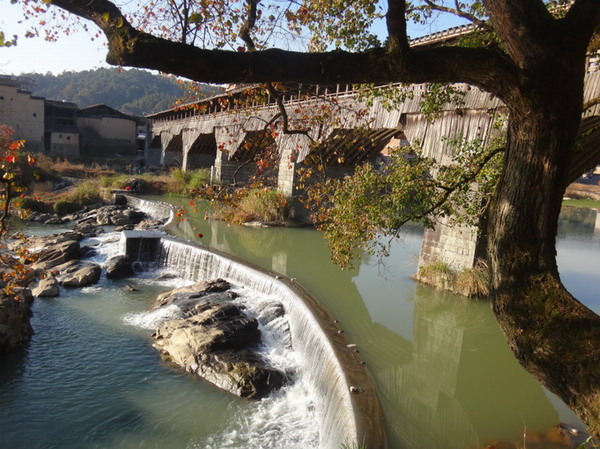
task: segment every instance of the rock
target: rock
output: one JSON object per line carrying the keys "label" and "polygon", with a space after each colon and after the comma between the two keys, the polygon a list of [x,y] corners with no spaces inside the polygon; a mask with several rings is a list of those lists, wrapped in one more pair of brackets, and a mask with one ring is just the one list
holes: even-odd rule
{"label": "rock", "polygon": [[154,306],[155,308],[165,306],[171,304],[177,300],[194,299],[200,298],[210,293],[215,293],[224,292],[230,289],[231,285],[226,281],[222,279],[216,279],[218,280],[202,281],[190,286],[176,289],[160,294],[155,301]]}
{"label": "rock", "polygon": [[562,429],[558,426],[554,426],[549,428],[545,435],[547,442],[566,447],[569,447],[569,440]]}
{"label": "rock", "polygon": [[126,284],[123,289],[128,292],[135,292],[140,291],[137,288],[129,284]]}
{"label": "rock", "polygon": [[0,298],[0,353],[5,353],[19,348],[26,344],[33,334],[33,330],[30,324],[30,318],[32,314],[31,309],[33,298],[30,291],[26,289],[20,289],[13,295],[4,296]]}
{"label": "rock", "polygon": [[286,383],[286,373],[271,366],[254,350],[260,342],[261,336],[257,320],[246,313],[243,306],[231,302],[230,284],[222,279],[212,281],[200,282],[192,286],[180,288],[160,295],[156,301],[156,308],[174,304],[182,310],[182,318],[164,322],[153,335],[154,345],[165,359],[186,371],[198,375],[222,389],[241,397],[251,399],[260,399]]}
{"label": "rock", "polygon": [[106,263],[106,271],[107,277],[112,278],[123,278],[128,277],[133,275],[133,272],[131,260],[127,256],[123,255],[118,255],[110,258]]}
{"label": "rock", "polygon": [[146,218],[146,214],[140,211],[135,210],[129,207],[118,205],[108,205],[110,206],[105,206],[98,209],[92,214],[83,219],[86,223],[93,216],[95,216],[95,223],[102,226],[109,225],[121,226],[134,225]]}
{"label": "rock", "polygon": [[39,280],[36,284],[32,289],[33,295],[37,297],[56,297],[60,295],[59,283],[55,277],[51,275],[49,275],[44,278]]}
{"label": "rock", "polygon": [[97,255],[97,250],[95,247],[89,246],[85,246],[80,248],[80,253],[79,257],[80,259],[93,257]]}
{"label": "rock", "polygon": [[104,233],[104,229],[97,225],[93,223],[87,222],[78,223],[73,229],[73,230],[87,237],[95,237],[100,234]]}
{"label": "rock", "polygon": [[59,283],[66,287],[84,287],[97,283],[101,274],[101,267],[97,264],[89,262],[83,262],[78,260],[74,260],[56,267],[60,274]]}
{"label": "rock", "polygon": [[283,304],[274,301],[266,304],[262,307],[258,314],[257,318],[260,324],[264,325],[271,322],[277,318],[284,316],[285,312]]}
{"label": "rock", "polygon": [[159,220],[150,219],[146,219],[141,221],[133,228],[136,230],[147,230],[160,228],[164,223],[163,221]]}
{"label": "rock", "polygon": [[229,303],[221,303],[202,300],[186,312],[186,318],[168,321],[161,325],[154,335],[154,347],[158,349],[166,359],[188,372],[197,374],[220,388],[241,397],[251,399],[260,399],[284,384],[286,379],[285,373],[269,366],[260,356],[251,350],[260,340],[260,333],[257,320],[248,316],[236,305]]}
{"label": "rock", "polygon": [[44,248],[38,253],[39,255],[38,259],[34,266],[37,270],[38,268],[47,270],[47,269],[55,267],[64,263],[75,259],[79,257],[80,246],[79,241],[73,240],[69,240],[54,244],[52,244]]}

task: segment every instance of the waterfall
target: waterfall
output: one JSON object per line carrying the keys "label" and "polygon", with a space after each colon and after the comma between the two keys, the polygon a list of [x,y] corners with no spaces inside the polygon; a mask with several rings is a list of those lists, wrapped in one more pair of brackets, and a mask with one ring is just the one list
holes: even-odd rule
{"label": "waterfall", "polygon": [[154,219],[159,220],[166,220],[165,229],[174,221],[175,215],[173,206],[165,202],[145,200],[131,195],[124,195],[125,198],[128,205],[145,213]]}
{"label": "waterfall", "polygon": [[[384,449],[386,445],[382,411],[370,376],[337,325],[322,307],[295,281],[211,248],[181,241],[172,237],[156,234],[162,238],[155,240],[157,248],[153,252],[157,266],[175,269],[180,277],[193,281],[208,280],[220,277],[268,296],[275,297],[283,304],[289,323],[294,349],[303,355],[308,365],[304,371],[309,385],[313,386],[321,400],[317,406],[323,419],[320,428],[320,447],[328,449],[363,447],[371,449]],[[136,202],[129,204],[137,208],[139,203],[150,216],[155,210],[164,215],[164,202],[155,209],[151,202],[135,198]],[[135,232],[124,234],[124,239],[136,239]],[[146,233],[138,237],[145,239],[147,245],[150,236]],[[128,248],[140,248],[135,244],[124,244]],[[136,253],[129,255],[135,261]]]}

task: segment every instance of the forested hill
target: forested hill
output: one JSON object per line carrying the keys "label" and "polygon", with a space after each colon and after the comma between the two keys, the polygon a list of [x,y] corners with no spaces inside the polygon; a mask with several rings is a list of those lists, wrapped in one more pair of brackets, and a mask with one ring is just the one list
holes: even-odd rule
{"label": "forested hill", "polygon": [[[192,97],[185,95],[187,83],[179,83],[176,79],[136,69],[99,68],[80,72],[65,72],[59,75],[30,73],[20,76],[27,79],[25,83],[34,95],[53,100],[73,102],[82,107],[98,104],[105,104],[124,113],[135,115],[143,115],[171,108],[177,100],[190,101]],[[210,96],[222,92],[219,87],[207,85],[200,85],[199,90],[193,93],[200,96]]]}

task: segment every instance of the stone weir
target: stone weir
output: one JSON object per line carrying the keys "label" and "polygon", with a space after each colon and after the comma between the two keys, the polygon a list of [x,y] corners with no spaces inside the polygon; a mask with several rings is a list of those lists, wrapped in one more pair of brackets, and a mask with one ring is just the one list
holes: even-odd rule
{"label": "stone weir", "polygon": [[[183,278],[195,281],[223,278],[236,284],[246,286],[260,293],[277,298],[283,305],[288,316],[294,349],[303,355],[307,364],[305,371],[309,384],[315,387],[321,400],[323,422],[320,431],[322,448],[335,449],[342,447],[378,449],[387,448],[382,410],[369,373],[352,345],[348,342],[339,326],[310,294],[293,280],[235,257],[205,246],[187,242],[159,233],[139,231],[124,231],[122,239],[123,249],[134,262],[154,262],[157,266],[176,268]],[[129,204],[149,214],[158,209],[164,219],[167,203],[157,203],[126,196]]]}

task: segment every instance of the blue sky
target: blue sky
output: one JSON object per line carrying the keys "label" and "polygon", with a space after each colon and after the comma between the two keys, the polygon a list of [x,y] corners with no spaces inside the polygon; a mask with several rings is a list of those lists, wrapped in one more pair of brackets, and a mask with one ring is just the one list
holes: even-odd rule
{"label": "blue sky", "polygon": [[[78,71],[109,66],[105,63],[106,51],[104,35],[92,41],[92,34],[81,31],[69,36],[61,36],[57,42],[48,43],[41,38],[27,38],[23,37],[27,25],[17,23],[22,19],[21,6],[11,4],[9,0],[0,0],[0,29],[8,38],[15,34],[20,35],[17,47],[0,48],[0,74],[12,74],[17,75],[29,72],[45,73],[50,72],[57,74],[67,71]],[[434,23],[434,27],[411,28],[409,34],[413,37],[417,37],[458,24],[456,21],[452,22],[441,19]]]}

